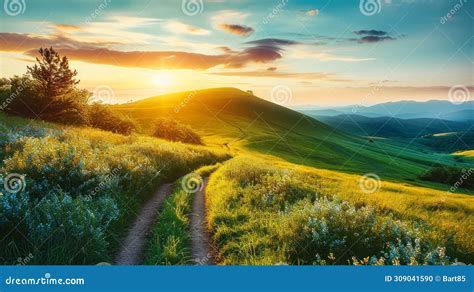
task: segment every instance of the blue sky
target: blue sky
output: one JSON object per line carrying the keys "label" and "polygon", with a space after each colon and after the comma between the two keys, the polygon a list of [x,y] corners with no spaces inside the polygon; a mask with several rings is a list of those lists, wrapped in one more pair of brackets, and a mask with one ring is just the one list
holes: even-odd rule
{"label": "blue sky", "polygon": [[[207,87],[232,86],[252,90],[264,98],[269,98],[273,87],[283,85],[292,90],[292,104],[310,104],[333,105],[360,103],[370,104],[387,101],[405,99],[425,100],[446,98],[446,91],[453,85],[473,86],[474,39],[473,1],[395,0],[366,0],[374,3],[376,11],[373,15],[356,1],[285,1],[178,0],[168,1],[147,0],[57,1],[43,1],[23,0],[24,12],[13,16],[2,10],[0,31],[1,77],[24,73],[25,66],[33,60],[34,52],[38,45],[53,45],[69,56],[80,73],[83,85],[92,91],[96,86],[106,84],[113,88],[118,102],[168,92]],[[196,6],[198,11],[186,11]]]}

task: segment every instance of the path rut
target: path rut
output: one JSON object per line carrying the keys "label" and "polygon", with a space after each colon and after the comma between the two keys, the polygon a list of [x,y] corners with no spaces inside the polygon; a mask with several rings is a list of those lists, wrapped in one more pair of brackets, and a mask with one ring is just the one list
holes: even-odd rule
{"label": "path rut", "polygon": [[155,223],[158,213],[158,211],[166,198],[172,191],[174,185],[170,183],[162,185],[153,196],[142,208],[138,216],[135,220],[124,241],[115,261],[116,265],[137,265],[142,263],[143,259],[144,246],[146,241],[146,239],[151,227]]}
{"label": "path rut", "polygon": [[206,214],[205,197],[206,190],[208,182],[208,178],[203,178],[203,186],[202,190],[196,193],[194,197],[192,211],[190,215],[191,243],[192,247],[191,252],[193,262],[197,265],[215,265],[215,251],[211,244],[210,235],[207,226]]}

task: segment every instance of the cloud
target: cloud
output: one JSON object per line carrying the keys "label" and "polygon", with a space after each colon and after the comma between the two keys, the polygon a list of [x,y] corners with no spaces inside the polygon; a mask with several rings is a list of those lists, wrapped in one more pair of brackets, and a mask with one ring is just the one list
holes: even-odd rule
{"label": "cloud", "polygon": [[33,49],[38,49],[41,47],[47,47],[51,46],[56,47],[74,47],[78,48],[87,47],[108,46],[117,43],[111,42],[101,42],[87,41],[83,42],[72,39],[65,36],[60,35],[44,36],[39,36],[27,34],[9,33],[0,33],[0,51],[22,52]]}
{"label": "cloud", "polygon": [[374,30],[358,30],[360,31],[355,31],[352,33],[359,35],[365,35],[380,36],[384,36],[388,34],[388,33],[384,31]]}
{"label": "cloud", "polygon": [[36,36],[27,34],[7,33],[0,33],[0,51],[9,51],[24,52],[28,56],[37,56],[37,50],[41,47],[46,47],[53,46],[62,54],[68,56],[71,60],[125,67],[135,67],[155,69],[193,69],[204,70],[218,66],[222,66],[228,68],[240,68],[253,63],[270,63],[282,58],[279,47],[254,45],[240,50],[233,50],[227,47],[220,47],[221,53],[214,55],[197,53],[193,53],[182,51],[124,51],[110,48],[111,43],[107,42],[103,43],[97,42],[79,42],[66,36],[60,36],[56,35],[48,36]]}
{"label": "cloud", "polygon": [[296,41],[284,39],[270,38],[265,38],[267,39],[262,39],[246,42],[246,44],[252,44],[262,46],[287,46],[301,44],[301,43]]}
{"label": "cloud", "polygon": [[74,31],[81,31],[82,29],[82,27],[77,25],[61,24],[54,24],[53,26],[56,30],[61,31],[69,31],[67,32]]}
{"label": "cloud", "polygon": [[385,31],[375,30],[371,29],[373,30],[365,30],[353,31],[354,34],[362,36],[363,37],[353,39],[349,39],[349,40],[358,42],[359,43],[374,43],[381,42],[389,40],[396,40],[396,38],[389,36],[387,32]]}
{"label": "cloud", "polygon": [[390,36],[374,36],[370,35],[372,36],[365,36],[357,40],[360,43],[373,43],[380,42],[388,40],[394,40],[396,39]]}
{"label": "cloud", "polygon": [[312,17],[315,16],[319,15],[320,11],[319,9],[312,9],[305,11],[305,14]]}
{"label": "cloud", "polygon": [[212,75],[227,76],[250,77],[275,78],[286,78],[306,80],[314,80],[334,82],[350,82],[351,80],[344,79],[332,73],[320,72],[279,72],[275,70],[268,70],[263,71],[243,71],[221,72],[217,72],[207,73]]}
{"label": "cloud", "polygon": [[251,27],[242,25],[234,24],[221,23],[219,26],[221,29],[232,34],[235,34],[241,36],[246,36],[244,37],[251,35],[255,30],[252,28]]}
{"label": "cloud", "polygon": [[171,32],[175,33],[179,33],[195,35],[209,35],[211,32],[208,30],[193,26],[177,21],[173,20],[172,20],[166,23],[165,27]]}
{"label": "cloud", "polygon": [[222,11],[218,11],[215,15],[211,17],[211,22],[217,27],[219,24],[224,23],[244,23],[249,14],[234,10],[223,10]]}

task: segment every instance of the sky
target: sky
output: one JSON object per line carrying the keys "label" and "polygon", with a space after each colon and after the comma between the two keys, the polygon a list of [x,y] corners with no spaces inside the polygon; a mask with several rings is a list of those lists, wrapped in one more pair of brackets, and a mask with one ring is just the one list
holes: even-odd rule
{"label": "sky", "polygon": [[5,0],[0,14],[0,78],[24,74],[27,66],[33,63],[39,47],[52,46],[69,58],[81,81],[80,86],[93,92],[95,98],[111,103],[122,103],[166,93],[216,87],[232,87],[253,91],[255,95],[288,106],[334,106],[354,104],[367,105],[390,101],[413,100],[448,99],[451,87],[467,88],[471,100],[474,78],[474,3],[469,0],[316,0],[309,1],[289,0],[234,1],[230,0],[58,0]]}

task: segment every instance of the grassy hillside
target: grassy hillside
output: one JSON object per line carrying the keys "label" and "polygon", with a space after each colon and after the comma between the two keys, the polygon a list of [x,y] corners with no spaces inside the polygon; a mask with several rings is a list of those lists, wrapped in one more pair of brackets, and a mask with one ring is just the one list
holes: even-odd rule
{"label": "grassy hillside", "polygon": [[416,143],[418,143],[426,147],[435,151],[448,153],[460,151],[470,150],[474,148],[474,129],[471,129],[467,131],[441,133],[436,135],[432,135],[426,136],[422,138],[416,139]]}
{"label": "grassy hillside", "polygon": [[[113,106],[112,109],[139,123],[140,134],[124,136],[87,128],[74,128],[0,115],[0,125],[4,130],[0,136],[0,174],[4,177],[12,173],[22,174],[27,188],[19,194],[1,190],[8,195],[0,196],[0,232],[5,235],[0,244],[3,262],[11,263],[17,258],[34,252],[35,256],[31,263],[68,264],[91,264],[110,261],[126,229],[140,206],[161,183],[171,181],[199,167],[224,161],[233,156],[238,157],[227,163],[211,176],[208,195],[209,221],[224,264],[266,264],[282,262],[297,264],[352,263],[379,264],[443,264],[452,262],[454,258],[471,263],[474,246],[471,238],[473,214],[471,193],[459,186],[451,193],[452,185],[420,180],[420,176],[436,165],[448,165],[457,169],[474,167],[473,160],[448,153],[435,153],[420,143],[403,140],[364,138],[340,131],[300,113],[264,100],[237,89],[222,88],[165,95],[129,104]],[[191,197],[178,189],[169,199],[160,219],[165,225],[155,224],[150,239],[147,263],[185,263],[189,261],[188,222],[183,216],[189,213]],[[166,141],[143,135],[153,133],[156,118],[168,118],[188,125],[202,137],[204,147]],[[381,190],[371,194],[363,194],[359,179],[365,173],[375,173],[382,178]],[[452,134],[433,137],[452,140]],[[359,241],[359,237],[368,234],[367,240]],[[356,246],[348,247],[349,242],[356,242]]]}
{"label": "grassy hillside", "polygon": [[207,196],[209,208],[209,226],[214,233],[214,239],[221,251],[221,263],[226,264],[252,264],[263,265],[281,263],[298,264],[446,264],[457,259],[466,263],[474,263],[474,242],[471,235],[474,231],[472,223],[474,219],[474,197],[454,194],[409,185],[383,181],[365,186],[373,188],[373,193],[364,192],[360,186],[360,177],[341,173],[246,157],[239,157],[225,163],[223,167],[211,176]]}
{"label": "grassy hillside", "polygon": [[[403,141],[399,143],[391,141],[375,140],[353,136],[328,126],[314,119],[300,113],[264,100],[242,91],[230,88],[221,88],[172,94],[154,97],[133,103],[117,106],[113,109],[141,123],[144,132],[150,131],[154,119],[161,117],[168,117],[189,125],[201,135],[207,144],[220,146],[224,149],[230,149],[236,153],[256,153],[275,156],[294,163],[351,173],[360,173],[374,172],[383,177],[395,180],[415,180],[417,176],[429,169],[435,162],[453,165],[457,162],[449,154],[438,154],[428,151],[422,152],[420,147],[412,147]],[[419,180],[420,185],[426,183]]]}
{"label": "grassy hillside", "polygon": [[386,117],[371,118],[359,115],[340,115],[329,117],[319,117],[315,116],[314,118],[348,133],[355,135],[383,137],[390,138],[411,138],[420,137],[433,134],[449,132],[457,132],[469,129],[472,123],[464,122],[456,122],[444,120],[422,118],[418,119],[402,119]]}
{"label": "grassy hillside", "polygon": [[0,136],[0,175],[6,181],[11,174],[21,175],[23,181],[17,180],[16,186],[11,180],[11,189],[7,189],[1,184],[0,208],[1,264],[15,264],[17,259],[33,254],[30,264],[96,264],[100,262],[110,262],[123,235],[141,205],[162,182],[171,181],[201,166],[228,159],[229,155],[218,149],[200,146],[191,146],[138,135],[126,136],[85,128],[71,128],[0,115],[0,125],[3,130]]}

